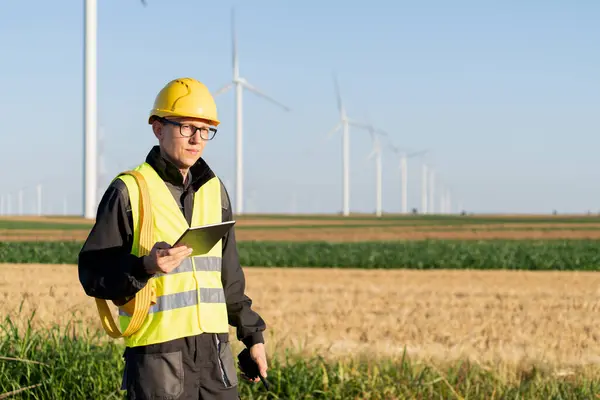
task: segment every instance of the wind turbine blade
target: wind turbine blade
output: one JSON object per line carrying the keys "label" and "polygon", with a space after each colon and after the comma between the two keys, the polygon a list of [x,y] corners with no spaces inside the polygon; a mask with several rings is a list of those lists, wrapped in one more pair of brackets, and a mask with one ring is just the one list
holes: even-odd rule
{"label": "wind turbine blade", "polygon": [[337,76],[337,75],[334,71],[333,76],[334,84],[338,109],[340,113],[343,117],[344,112],[342,100],[338,81]]}
{"label": "wind turbine blade", "polygon": [[377,153],[377,148],[374,147],[367,157],[366,156],[366,160],[371,160]]}
{"label": "wind turbine blade", "polygon": [[394,153],[399,154],[401,151],[401,149],[392,142],[389,138],[387,147]]}
{"label": "wind turbine blade", "polygon": [[286,111],[290,111],[290,108],[267,95],[258,89],[247,82],[243,82],[242,85],[247,88],[247,89],[264,98],[277,105],[281,107]]}
{"label": "wind turbine blade", "polygon": [[419,151],[408,154],[407,157],[413,157],[426,154],[429,151],[427,150],[421,150],[423,151]]}
{"label": "wind turbine blade", "polygon": [[235,10],[232,6],[231,13],[231,17],[232,51],[232,66],[234,74],[234,79],[239,78],[239,68],[237,54],[237,41],[235,25]]}
{"label": "wind turbine blade", "polygon": [[340,122],[338,122],[332,130],[325,136],[327,139],[331,137],[336,131],[342,127],[342,123]]}
{"label": "wind turbine blade", "polygon": [[367,160],[373,159],[372,158],[376,155],[378,155],[381,151],[381,147],[379,139],[375,133],[371,130],[369,131],[372,141],[372,149],[368,156],[367,155]]}
{"label": "wind turbine blade", "polygon": [[305,150],[306,155],[309,156],[313,155],[314,151],[330,139],[331,136],[342,127],[342,123],[338,122],[335,126],[335,127],[319,140],[319,144],[318,145],[316,144],[312,146]]}
{"label": "wind turbine blade", "polygon": [[349,125],[360,128],[365,129],[370,131],[374,129],[373,128],[371,125],[360,122],[359,122],[352,120],[348,120]]}
{"label": "wind turbine blade", "polygon": [[224,93],[228,90],[233,87],[233,83],[231,82],[218,89],[216,92],[214,92],[213,96],[217,96]]}
{"label": "wind turbine blade", "polygon": [[396,145],[393,140],[391,136],[386,131],[384,135],[382,135],[386,137],[387,147],[388,147],[395,153],[400,153],[402,149],[402,151],[406,152],[406,149],[404,149]]}

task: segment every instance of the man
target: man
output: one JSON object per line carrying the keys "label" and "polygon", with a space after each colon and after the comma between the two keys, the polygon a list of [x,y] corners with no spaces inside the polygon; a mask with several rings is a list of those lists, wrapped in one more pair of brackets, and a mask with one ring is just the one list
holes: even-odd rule
{"label": "man", "polygon": [[[132,321],[131,309],[124,306],[140,300],[135,295],[152,288],[154,300],[140,329],[125,338],[125,368],[122,387],[130,399],[238,399],[237,376],[234,359],[229,343],[228,325],[237,327],[237,337],[248,348],[262,375],[266,378],[267,364],[263,334],[265,322],[251,307],[252,302],[245,294],[245,278],[239,262],[233,227],[208,254],[191,257],[193,249],[182,246],[170,246],[187,227],[232,220],[232,213],[228,194],[221,182],[201,157],[207,141],[214,137],[219,122],[213,97],[202,83],[189,77],[170,81],[157,95],[148,120],[159,143],[147,154],[146,162],[133,169],[143,176],[148,189],[150,210],[142,210],[143,204],[139,183],[132,175],[121,175],[111,183],[100,202],[95,223],[79,255],[79,279],[87,295],[100,299],[109,300],[120,306],[119,319],[122,330]],[[140,224],[144,211],[151,211],[153,232],[144,256]]]}

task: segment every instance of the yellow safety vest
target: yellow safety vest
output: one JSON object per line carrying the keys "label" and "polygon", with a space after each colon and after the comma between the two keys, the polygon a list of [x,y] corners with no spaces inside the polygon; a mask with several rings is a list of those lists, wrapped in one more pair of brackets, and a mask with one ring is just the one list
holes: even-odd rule
{"label": "yellow safety vest", "polygon": [[[228,319],[224,292],[221,280],[222,254],[222,244],[220,240],[207,254],[186,258],[181,265],[167,274],[157,274],[150,278],[146,287],[136,294],[136,298],[119,308],[119,324],[123,333],[118,333],[106,314],[107,305],[104,300],[96,299],[104,329],[113,337],[124,337],[126,345],[131,347],[154,344],[203,333],[228,333]],[[190,226],[165,183],[148,163],[143,163],[134,169],[118,176],[127,186],[132,210],[133,228],[133,243],[131,253],[137,256],[148,254],[155,242],[163,241],[172,245],[181,235]],[[220,180],[214,176],[195,193],[191,227],[222,222]],[[138,314],[133,314],[136,307],[141,309]],[[144,207],[150,208],[151,213],[145,213]],[[147,189],[144,195],[144,185]]]}

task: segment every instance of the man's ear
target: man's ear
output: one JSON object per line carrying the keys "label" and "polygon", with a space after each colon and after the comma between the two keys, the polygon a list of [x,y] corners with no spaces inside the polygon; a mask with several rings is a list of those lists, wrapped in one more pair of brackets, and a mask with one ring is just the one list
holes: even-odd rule
{"label": "man's ear", "polygon": [[162,125],[159,121],[155,120],[152,123],[152,127],[155,137],[160,140],[160,138],[161,140],[163,135],[162,130]]}

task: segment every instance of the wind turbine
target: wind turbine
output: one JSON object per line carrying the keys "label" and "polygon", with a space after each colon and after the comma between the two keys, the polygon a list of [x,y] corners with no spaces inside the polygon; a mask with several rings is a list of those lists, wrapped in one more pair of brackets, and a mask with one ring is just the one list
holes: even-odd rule
{"label": "wind turbine", "polygon": [[37,192],[37,215],[40,216],[42,215],[42,186],[43,185],[39,184],[36,186]]}
{"label": "wind turbine", "polygon": [[378,129],[376,129],[369,123],[368,128],[373,144],[372,152],[368,155],[367,160],[369,160],[375,157],[376,171],[376,214],[379,218],[382,214],[382,153],[381,144],[378,135],[387,136],[387,133]]}
{"label": "wind turbine", "polygon": [[408,189],[408,165],[407,160],[414,157],[424,155],[426,154],[428,150],[423,150],[415,152],[409,153],[390,143],[391,150],[400,157],[401,183],[401,211],[404,215],[408,213],[407,197]]}
{"label": "wind turbine", "polygon": [[18,215],[23,215],[23,189],[19,189],[18,194]]}
{"label": "wind turbine", "polygon": [[97,152],[96,148],[97,142],[97,0],[85,0],[84,39],[84,128],[84,218],[90,219],[94,218],[97,195]]}
{"label": "wind turbine", "polygon": [[343,186],[342,195],[342,213],[345,217],[349,215],[349,194],[350,190],[349,167],[349,125],[369,130],[369,125],[359,123],[348,118],[341,96],[338,82],[336,74],[334,72],[333,77],[337,101],[338,109],[340,113],[340,120],[332,130],[328,133],[327,137],[331,136],[341,128],[342,128],[342,179]]}
{"label": "wind turbine", "polygon": [[243,214],[243,154],[242,125],[243,121],[242,106],[242,100],[243,88],[249,90],[284,109],[290,111],[288,107],[267,95],[251,84],[244,78],[240,76],[239,69],[239,63],[237,51],[237,41],[235,27],[235,20],[234,7],[231,11],[232,39],[232,60],[233,76],[232,81],[226,84],[214,93],[215,97],[226,92],[235,85],[236,133],[236,206],[235,212],[238,214]]}
{"label": "wind turbine", "polygon": [[428,170],[428,166],[427,162],[423,159],[422,168],[422,172],[421,195],[421,204],[422,214],[427,214],[428,210],[427,184]]}
{"label": "wind turbine", "polygon": [[[84,130],[84,183],[83,210],[84,218],[91,219],[95,217],[95,211],[97,199],[97,82],[97,0],[85,0],[84,7],[84,92],[83,96],[84,110],[83,126]],[[142,4],[146,7],[146,0],[141,0]]]}
{"label": "wind turbine", "polygon": [[429,168],[429,203],[430,201],[429,208],[429,212],[433,214],[434,213],[435,205],[434,187],[435,179],[435,171],[431,168]]}
{"label": "wind turbine", "polygon": [[451,190],[450,188],[447,184],[444,188],[443,195],[443,200],[442,205],[443,203],[443,209],[444,213],[448,214],[452,214],[451,207]]}

